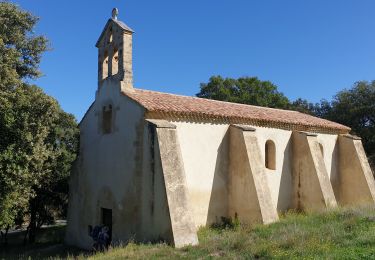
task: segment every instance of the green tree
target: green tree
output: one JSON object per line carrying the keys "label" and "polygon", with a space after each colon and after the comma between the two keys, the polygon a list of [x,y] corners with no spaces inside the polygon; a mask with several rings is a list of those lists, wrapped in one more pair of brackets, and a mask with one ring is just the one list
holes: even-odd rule
{"label": "green tree", "polygon": [[255,77],[242,77],[237,79],[227,78],[223,78],[220,76],[212,76],[208,83],[201,83],[200,91],[197,95],[198,97],[218,100],[239,103],[262,106],[276,108],[288,108],[290,105],[288,98],[283,94],[277,90],[277,86],[268,81],[262,81]]}
{"label": "green tree", "polygon": [[315,115],[318,104],[314,104],[306,100],[306,99],[299,98],[290,103],[290,109],[293,110],[301,112],[306,114]]}
{"label": "green tree", "polygon": [[26,83],[26,79],[40,77],[39,65],[42,54],[47,48],[47,40],[42,36],[35,36],[32,32],[38,19],[31,14],[8,2],[0,1],[0,161],[0,230],[5,230],[4,235],[14,224],[17,218],[22,220],[24,215],[29,214],[28,228],[29,240],[33,241],[38,227],[59,214],[63,214],[67,199],[67,180],[72,162],[75,158],[78,136],[77,124],[73,116],[63,112],[56,100],[48,96],[39,88]]}
{"label": "green tree", "polygon": [[335,95],[330,105],[331,107],[323,117],[333,121],[339,122],[352,128],[352,133],[361,137],[366,151],[370,158],[374,159],[375,153],[375,81],[369,82],[361,81],[354,84],[352,88],[348,90],[344,90]]}
{"label": "green tree", "polygon": [[319,103],[315,103],[315,104],[310,102],[305,99],[304,99],[299,98],[292,102],[291,103],[289,109],[312,115],[317,117],[326,118],[329,113],[331,113],[331,108],[332,110],[331,104],[330,102],[324,99]]}
{"label": "green tree", "polygon": [[29,202],[28,211],[29,219],[28,234],[29,242],[34,242],[37,230],[44,224],[51,224],[57,218],[66,217],[66,213],[68,200],[68,181],[72,164],[76,157],[76,151],[78,147],[78,131],[77,124],[73,116],[64,112],[60,109],[55,110],[55,116],[48,130],[48,135],[45,140],[49,148],[49,158],[44,164],[43,169],[45,173],[45,177],[41,178],[38,185],[34,185],[33,190],[36,196],[32,196]]}
{"label": "green tree", "polygon": [[33,29],[38,20],[39,19],[30,13],[22,10],[14,4],[8,2],[0,1],[0,84],[0,88],[12,88],[20,84],[22,79],[33,78],[40,76],[39,65],[41,57],[44,51],[47,50],[47,39],[43,36],[33,34]]}
{"label": "green tree", "polygon": [[77,125],[74,117],[62,111],[56,100],[43,93],[41,89],[35,86],[22,85],[11,91],[2,91],[0,101],[0,126],[1,132],[0,155],[0,227],[6,229],[14,224],[17,215],[29,214],[29,238],[30,242],[34,241],[36,230],[43,224],[48,222],[60,213],[62,213],[67,200],[67,180],[77,147],[78,133]]}

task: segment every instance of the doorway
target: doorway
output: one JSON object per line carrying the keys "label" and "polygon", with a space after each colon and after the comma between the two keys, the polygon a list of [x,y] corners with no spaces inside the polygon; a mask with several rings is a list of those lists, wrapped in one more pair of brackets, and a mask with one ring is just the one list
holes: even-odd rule
{"label": "doorway", "polygon": [[102,208],[101,209],[101,218],[102,222],[101,224],[108,227],[109,229],[109,237],[111,242],[112,240],[112,209]]}

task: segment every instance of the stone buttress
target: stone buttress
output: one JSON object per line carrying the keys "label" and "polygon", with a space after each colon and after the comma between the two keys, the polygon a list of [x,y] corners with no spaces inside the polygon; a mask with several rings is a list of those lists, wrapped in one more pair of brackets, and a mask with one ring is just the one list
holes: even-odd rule
{"label": "stone buttress", "polygon": [[156,155],[161,162],[161,171],[163,176],[171,226],[171,243],[176,247],[180,247],[188,245],[194,245],[198,244],[196,229],[192,216],[192,212],[189,203],[185,172],[177,134],[176,126],[164,120],[147,120],[156,131],[155,145],[160,153]]}
{"label": "stone buttress", "polygon": [[335,207],[337,205],[332,186],[324,162],[323,155],[318,142],[316,134],[301,132],[293,132],[292,136],[293,148],[293,168],[292,172],[293,178],[294,195],[293,200],[293,208],[301,210],[319,210],[328,207]]}
{"label": "stone buttress", "polygon": [[278,216],[275,205],[273,205],[265,173],[265,169],[259,146],[258,145],[255,129],[246,126],[232,125],[229,130],[230,131],[229,172],[229,216],[233,219],[237,219],[244,224],[248,224],[256,222],[267,224],[278,220]]}
{"label": "stone buttress", "polygon": [[360,138],[349,135],[340,135],[338,139],[339,151],[339,185],[338,200],[341,205],[346,205],[375,203],[375,182]]}

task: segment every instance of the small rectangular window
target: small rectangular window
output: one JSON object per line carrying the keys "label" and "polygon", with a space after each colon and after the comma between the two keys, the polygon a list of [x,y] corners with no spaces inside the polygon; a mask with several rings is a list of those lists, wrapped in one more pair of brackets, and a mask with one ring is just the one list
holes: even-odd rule
{"label": "small rectangular window", "polygon": [[102,110],[103,115],[102,122],[103,133],[106,134],[108,134],[112,132],[112,106],[110,105],[106,106],[108,107],[104,106],[103,108],[103,112]]}

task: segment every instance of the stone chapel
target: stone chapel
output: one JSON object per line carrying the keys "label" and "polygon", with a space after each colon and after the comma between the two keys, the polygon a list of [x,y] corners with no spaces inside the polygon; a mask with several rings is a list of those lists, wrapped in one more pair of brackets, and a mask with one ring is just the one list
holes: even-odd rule
{"label": "stone chapel", "polygon": [[111,17],[106,24],[96,44],[98,51],[98,86],[94,100],[80,123],[80,151],[71,175],[66,243],[83,248],[91,248],[93,242],[88,233],[88,227],[101,224],[109,226],[113,243],[125,243],[130,239],[141,242],[152,241],[165,241],[176,247],[198,244],[197,228],[219,222],[224,218],[235,219],[242,223],[271,223],[278,220],[278,214],[290,209],[307,210],[318,210],[339,205],[375,204],[375,182],[360,138],[349,134],[350,128],[343,125],[298,112],[225,102],[145,90],[133,87],[132,64],[132,44],[133,30],[117,18],[117,11],[115,8]]}

